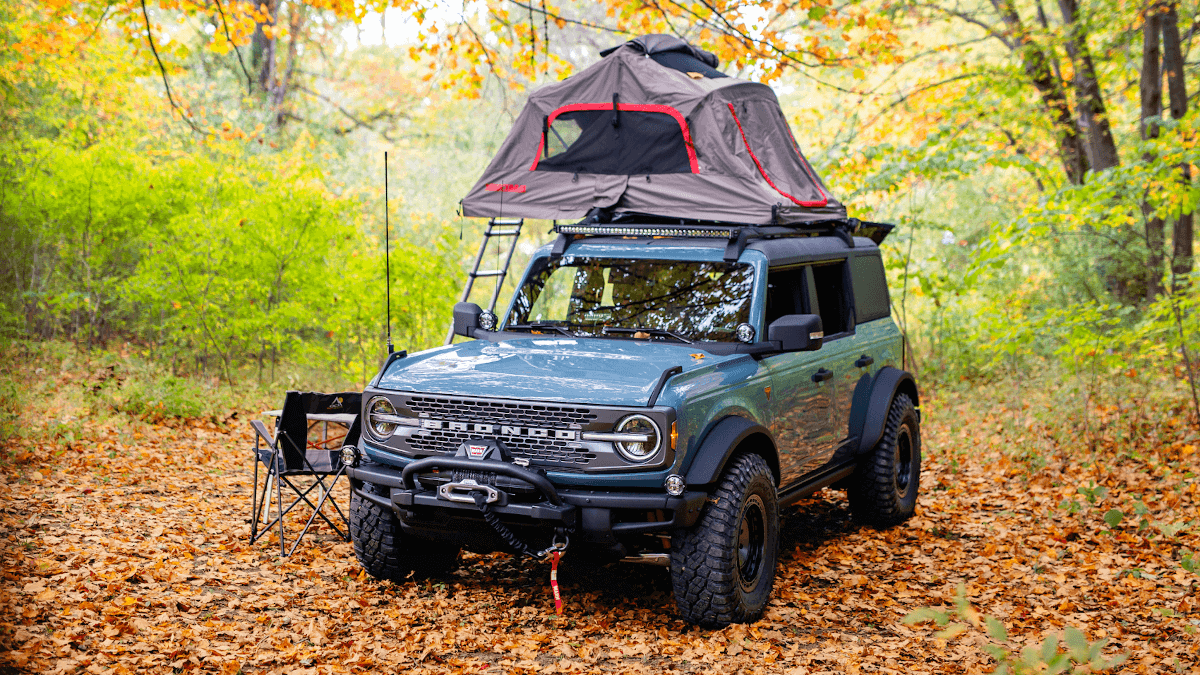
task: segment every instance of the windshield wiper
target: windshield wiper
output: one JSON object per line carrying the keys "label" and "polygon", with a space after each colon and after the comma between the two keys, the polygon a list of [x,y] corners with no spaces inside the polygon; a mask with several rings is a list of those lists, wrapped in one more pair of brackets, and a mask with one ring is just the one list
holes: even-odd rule
{"label": "windshield wiper", "polygon": [[671,331],[659,328],[647,327],[636,327],[632,328],[620,327],[611,327],[605,326],[602,330],[602,334],[635,334],[640,332],[655,335],[669,337],[687,344],[693,344],[694,341]]}
{"label": "windshield wiper", "polygon": [[569,337],[577,337],[571,331],[560,325],[550,323],[536,322],[527,324],[513,324],[506,327],[509,329],[527,329],[532,331],[537,330],[553,330]]}

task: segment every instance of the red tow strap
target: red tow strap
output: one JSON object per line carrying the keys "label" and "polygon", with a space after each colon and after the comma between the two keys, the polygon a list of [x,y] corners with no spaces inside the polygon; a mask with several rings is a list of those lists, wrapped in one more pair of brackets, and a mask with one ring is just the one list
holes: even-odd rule
{"label": "red tow strap", "polygon": [[550,575],[552,592],[554,597],[556,614],[562,616],[562,609],[563,605],[557,578],[557,571],[560,558],[560,552],[555,550],[552,554],[551,574]]}

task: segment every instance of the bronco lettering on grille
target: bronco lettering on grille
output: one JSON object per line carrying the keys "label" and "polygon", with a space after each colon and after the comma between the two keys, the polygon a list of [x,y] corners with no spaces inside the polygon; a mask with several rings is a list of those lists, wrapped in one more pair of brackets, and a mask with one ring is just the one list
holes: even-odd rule
{"label": "bronco lettering on grille", "polygon": [[550,438],[573,441],[579,439],[579,432],[575,430],[549,429],[543,428],[473,423],[468,423],[421,418],[420,427],[425,430],[441,430],[446,429],[450,431],[476,433],[484,435],[492,435],[535,438]]}

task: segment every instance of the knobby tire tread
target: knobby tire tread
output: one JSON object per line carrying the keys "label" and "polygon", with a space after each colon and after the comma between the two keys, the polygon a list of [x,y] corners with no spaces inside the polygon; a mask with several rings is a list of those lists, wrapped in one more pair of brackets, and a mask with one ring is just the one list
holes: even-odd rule
{"label": "knobby tire tread", "polygon": [[[899,394],[894,398],[889,410],[883,435],[872,451],[861,459],[856,473],[847,492],[853,517],[860,522],[882,528],[898,525],[913,515],[919,484],[920,456],[920,441],[918,420],[913,402],[907,394]],[[911,425],[909,429],[915,468],[909,479],[910,496],[902,500],[895,485],[895,449],[901,427],[906,424]]]}
{"label": "knobby tire tread", "polygon": [[[778,509],[771,470],[763,458],[755,454],[743,454],[731,461],[698,522],[690,529],[677,531],[672,538],[671,565],[673,589],[679,612],[686,621],[706,627],[719,627],[756,620],[764,612],[774,581],[778,534]],[[766,483],[764,503],[768,511],[767,539],[764,567],[759,574],[765,576],[754,598],[746,598],[736,576],[736,539],[738,535],[741,501],[756,479]]]}
{"label": "knobby tire tread", "polygon": [[[417,576],[437,576],[451,571],[458,563],[461,551],[456,547],[440,542],[431,542],[413,539],[404,535],[395,514],[353,493],[351,502],[350,529],[356,557],[369,575],[381,580],[388,580],[399,583],[415,572]],[[381,496],[383,488],[364,482],[364,491]]]}

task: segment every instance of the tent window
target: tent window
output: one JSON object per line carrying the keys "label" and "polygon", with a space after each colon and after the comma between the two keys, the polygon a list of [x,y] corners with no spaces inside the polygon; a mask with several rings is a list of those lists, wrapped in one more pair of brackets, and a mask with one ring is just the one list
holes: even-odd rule
{"label": "tent window", "polygon": [[619,123],[615,125],[613,108],[610,104],[581,104],[564,106],[546,118],[541,146],[531,169],[541,171],[619,175],[690,173],[699,171],[687,124],[680,114],[669,106],[649,105],[619,105]]}

